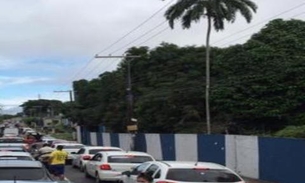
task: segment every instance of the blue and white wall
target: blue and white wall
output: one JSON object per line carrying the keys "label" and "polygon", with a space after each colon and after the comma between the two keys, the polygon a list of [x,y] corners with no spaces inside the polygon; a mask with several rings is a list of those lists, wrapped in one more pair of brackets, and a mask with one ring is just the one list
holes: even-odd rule
{"label": "blue and white wall", "polygon": [[[246,177],[284,183],[298,183],[305,182],[305,175],[303,172],[305,169],[305,144],[305,140],[273,138],[268,138],[253,136],[225,135],[184,134],[137,134],[135,137],[135,150],[146,152],[152,155],[158,160],[179,160],[202,161],[208,161],[218,163],[226,166]],[[84,129],[79,127],[77,132],[79,132],[77,136],[79,142],[90,145],[116,146],[128,150],[132,149],[132,134],[118,134],[95,132],[89,132]]]}

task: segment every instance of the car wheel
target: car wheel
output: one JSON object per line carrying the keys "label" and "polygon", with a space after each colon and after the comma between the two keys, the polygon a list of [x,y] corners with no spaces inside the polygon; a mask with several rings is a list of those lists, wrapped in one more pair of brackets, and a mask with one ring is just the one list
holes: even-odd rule
{"label": "car wheel", "polygon": [[86,178],[90,178],[90,176],[87,171],[87,169],[88,168],[84,167],[85,176]]}
{"label": "car wheel", "polygon": [[102,183],[102,182],[99,177],[99,175],[96,171],[96,181],[94,182],[98,183]]}
{"label": "car wheel", "polygon": [[72,168],[77,168],[77,167],[73,162],[72,160]]}
{"label": "car wheel", "polygon": [[84,172],[84,167],[81,162],[79,168],[81,172]]}

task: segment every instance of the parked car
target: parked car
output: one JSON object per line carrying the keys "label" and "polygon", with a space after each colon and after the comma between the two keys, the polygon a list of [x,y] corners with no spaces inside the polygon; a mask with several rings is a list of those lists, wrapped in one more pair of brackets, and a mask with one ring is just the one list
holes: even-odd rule
{"label": "parked car", "polygon": [[35,160],[31,155],[30,153],[26,152],[16,152],[4,151],[0,151],[0,161],[3,160],[24,160],[35,161]]}
{"label": "parked car", "polygon": [[99,146],[86,146],[82,148],[79,151],[74,154],[74,157],[72,161],[72,166],[75,168],[79,167],[81,171],[84,171],[84,168],[86,164],[96,153],[104,151],[123,151],[123,149],[117,147]]}
{"label": "parked car", "polygon": [[16,182],[16,180],[37,181],[53,181],[49,173],[43,165],[38,161],[17,160],[15,161],[5,160],[0,162],[0,181],[6,180],[10,180]]}
{"label": "parked car", "polygon": [[56,140],[58,139],[48,136],[44,136],[43,138],[42,136],[42,142],[47,143],[51,145],[52,145],[52,143]]}
{"label": "parked car", "polygon": [[4,137],[0,138],[0,143],[24,143],[24,139],[20,137]]}
{"label": "parked car", "polygon": [[61,145],[63,146],[63,150],[67,152],[68,153],[68,157],[66,161],[66,164],[71,164],[74,157],[74,155],[70,153],[74,153],[74,154],[79,151],[83,146],[84,148],[84,145],[83,144],[75,143],[56,143],[56,144],[51,147],[55,149],[57,148],[57,146]]}
{"label": "parked car", "polygon": [[29,150],[29,146],[28,144],[20,143],[0,143],[0,149],[7,148],[22,148],[25,152]]}
{"label": "parked car", "polygon": [[24,148],[20,147],[8,146],[0,146],[0,152],[27,152]]}
{"label": "parked car", "polygon": [[35,131],[31,128],[25,127],[22,128],[22,133],[24,134],[28,131]]}
{"label": "parked car", "polygon": [[154,158],[150,155],[146,153],[142,152],[119,152],[109,151],[107,152],[99,152],[93,156],[91,160],[87,162],[84,169],[86,177],[93,177],[95,178],[97,182],[108,181],[117,181],[121,180],[121,173],[139,165],[140,164],[149,161],[154,161]]}
{"label": "parked car", "polygon": [[230,169],[226,167],[219,164],[206,162],[196,162],[174,161],[153,161],[151,162],[147,162],[140,165],[131,171],[123,172],[122,182],[127,183],[137,183],[137,175],[140,173],[145,173],[149,175],[154,179],[154,183],[170,183],[168,182],[175,183],[183,183],[187,182],[189,183],[194,182],[199,183],[197,182],[217,183],[221,182],[232,183],[245,183],[245,181],[236,173]]}

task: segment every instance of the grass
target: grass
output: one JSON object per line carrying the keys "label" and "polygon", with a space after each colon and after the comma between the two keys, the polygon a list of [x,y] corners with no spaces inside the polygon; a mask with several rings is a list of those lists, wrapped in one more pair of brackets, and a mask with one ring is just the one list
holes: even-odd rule
{"label": "grass", "polygon": [[51,134],[51,136],[58,139],[62,139],[70,141],[74,141],[72,134],[73,133],[69,133],[67,132],[65,133],[57,133]]}

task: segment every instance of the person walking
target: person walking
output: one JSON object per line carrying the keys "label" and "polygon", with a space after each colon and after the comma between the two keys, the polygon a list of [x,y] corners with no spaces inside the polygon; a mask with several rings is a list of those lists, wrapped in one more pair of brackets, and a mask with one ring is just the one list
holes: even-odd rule
{"label": "person walking", "polygon": [[42,148],[39,149],[37,154],[36,155],[35,157],[34,155],[35,159],[36,159],[42,162],[49,171],[50,171],[49,166],[48,162],[49,163],[50,154],[54,151],[53,147],[52,149],[48,143],[44,143],[42,147]]}
{"label": "person walking", "polygon": [[59,178],[62,182],[65,178],[64,174],[65,170],[65,162],[68,156],[68,154],[67,152],[63,150],[63,146],[62,145],[58,145],[55,151],[52,152],[49,157],[49,163],[50,173],[54,175],[55,177],[59,177]]}

